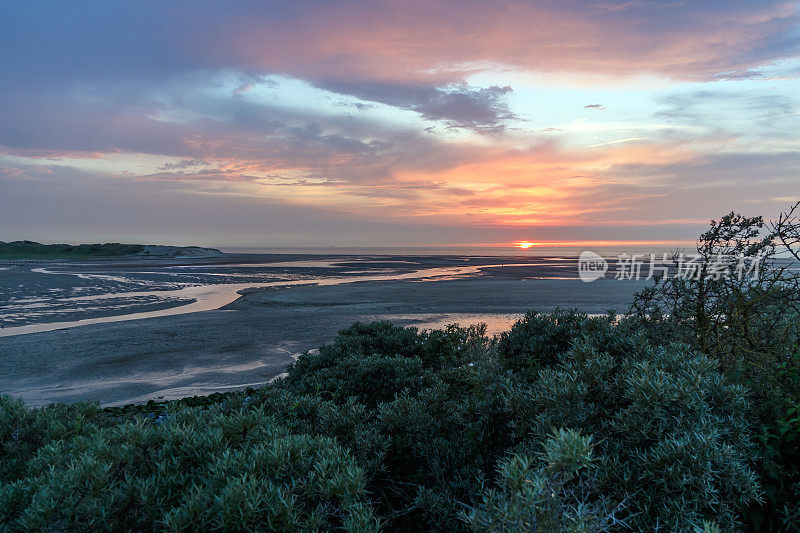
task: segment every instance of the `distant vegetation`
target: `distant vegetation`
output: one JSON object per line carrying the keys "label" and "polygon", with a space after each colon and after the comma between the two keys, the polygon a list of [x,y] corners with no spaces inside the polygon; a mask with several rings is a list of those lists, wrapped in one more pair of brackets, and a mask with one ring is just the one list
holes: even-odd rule
{"label": "distant vegetation", "polygon": [[59,259],[82,258],[124,257],[129,256],[149,257],[214,256],[223,254],[218,250],[209,248],[191,247],[157,246],[149,245],[112,243],[98,244],[82,244],[78,245],[60,244],[47,245],[31,241],[24,241],[4,242],[0,241],[0,259]]}
{"label": "distant vegetation", "polygon": [[170,402],[104,409],[89,403],[32,409],[7,397],[0,400],[0,523],[9,531],[96,530],[324,530],[625,531],[723,531],[744,529],[790,531],[800,530],[800,292],[796,272],[780,268],[774,260],[799,226],[793,210],[770,228],[760,219],[728,214],[701,237],[698,248],[707,258],[725,250],[766,257],[761,277],[740,281],[703,275],[697,280],[660,280],[637,296],[629,315],[594,318],[575,312],[529,313],[498,339],[486,339],[483,326],[423,332],[382,322],[351,325],[330,344],[299,357],[286,378],[260,388]]}

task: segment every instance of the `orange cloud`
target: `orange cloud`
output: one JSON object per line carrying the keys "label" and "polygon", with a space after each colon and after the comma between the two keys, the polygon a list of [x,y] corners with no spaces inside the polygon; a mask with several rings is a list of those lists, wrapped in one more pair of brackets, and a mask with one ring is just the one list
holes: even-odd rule
{"label": "orange cloud", "polygon": [[[200,182],[215,181],[224,182],[230,193],[263,198],[304,207],[330,209],[349,214],[452,224],[515,226],[550,226],[580,223],[618,224],[638,224],[652,214],[647,207],[668,197],[669,185],[639,174],[632,175],[627,167],[648,166],[656,168],[678,164],[690,164],[702,161],[705,156],[677,144],[646,142],[613,145],[593,150],[568,149],[547,141],[524,150],[464,143],[446,146],[446,150],[457,150],[464,156],[454,158],[444,167],[439,159],[434,166],[404,163],[401,157],[391,158],[388,164],[379,158],[368,158],[360,163],[348,157],[287,161],[266,157],[262,159],[241,159],[239,153],[227,155],[224,143],[201,149],[210,168],[197,171],[152,174],[153,179],[176,179]],[[217,158],[212,152],[226,155]]]}

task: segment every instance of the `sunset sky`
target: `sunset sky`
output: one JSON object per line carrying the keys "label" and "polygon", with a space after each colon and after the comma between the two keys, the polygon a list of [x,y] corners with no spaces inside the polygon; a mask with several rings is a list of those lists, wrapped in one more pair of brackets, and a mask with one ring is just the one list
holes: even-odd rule
{"label": "sunset sky", "polygon": [[774,215],[800,196],[800,2],[713,1],[475,2],[470,1],[106,2],[4,2],[0,27],[0,240],[31,239],[46,242],[118,241],[225,246],[427,246],[528,242],[683,241],[694,238],[709,219],[734,209],[749,214]]}

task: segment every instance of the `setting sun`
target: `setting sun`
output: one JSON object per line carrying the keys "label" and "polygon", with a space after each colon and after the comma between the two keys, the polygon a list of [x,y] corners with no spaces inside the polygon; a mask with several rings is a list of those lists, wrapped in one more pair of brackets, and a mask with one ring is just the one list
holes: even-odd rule
{"label": "setting sun", "polygon": [[515,244],[515,246],[522,249],[526,249],[531,247],[535,245],[535,243],[524,241]]}

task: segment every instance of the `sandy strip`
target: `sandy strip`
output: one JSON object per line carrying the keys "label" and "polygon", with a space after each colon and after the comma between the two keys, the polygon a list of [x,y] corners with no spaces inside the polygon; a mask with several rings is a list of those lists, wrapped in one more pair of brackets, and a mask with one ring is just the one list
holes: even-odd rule
{"label": "sandy strip", "polygon": [[[314,285],[323,286],[372,281],[412,280],[430,281],[444,280],[479,274],[482,269],[502,267],[531,266],[527,263],[520,264],[506,264],[453,267],[438,267],[397,274],[350,277],[336,277],[261,283],[239,283],[192,286],[170,291],[151,291],[120,293],[113,293],[77,298],[91,300],[126,297],[155,296],[165,298],[189,300],[187,304],[159,310],[83,319],[79,320],[15,326],[0,329],[0,337],[5,337],[56,330],[81,326],[177,315],[218,309],[239,299],[241,290],[249,290],[287,287],[301,285]],[[43,269],[33,269],[39,273],[58,274],[65,274],[68,272],[56,272]]]}

